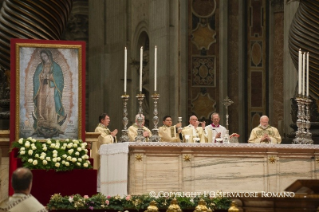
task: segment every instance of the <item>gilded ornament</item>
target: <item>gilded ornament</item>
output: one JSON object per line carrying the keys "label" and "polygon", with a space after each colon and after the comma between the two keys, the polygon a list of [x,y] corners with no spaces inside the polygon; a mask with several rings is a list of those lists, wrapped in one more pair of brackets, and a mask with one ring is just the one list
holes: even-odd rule
{"label": "gilded ornament", "polygon": [[196,207],[194,211],[195,212],[212,212],[213,210],[209,208],[207,208],[207,203],[204,201],[206,200],[200,199],[197,206]]}
{"label": "gilded ornament", "polygon": [[185,162],[187,162],[191,161],[191,156],[189,155],[184,155],[183,158]]}
{"label": "gilded ornament", "polygon": [[156,201],[152,200],[150,203],[150,205],[146,208],[148,209],[143,212],[158,212],[158,207],[155,205],[157,205]]}
{"label": "gilded ornament", "polygon": [[135,154],[136,161],[142,161],[143,160],[143,156],[141,154],[137,154],[136,156]]}
{"label": "gilded ornament", "polygon": [[165,211],[168,212],[182,212],[182,211],[179,205],[178,204],[177,200],[176,199],[175,197],[171,202],[167,210]]}
{"label": "gilded ornament", "polygon": [[213,29],[211,29],[210,25],[206,24],[200,24],[198,23],[196,28],[192,31],[192,43],[196,46],[198,50],[204,49],[208,50],[212,44],[216,43],[216,31]]}
{"label": "gilded ornament", "polygon": [[198,93],[197,95],[191,102],[193,106],[191,111],[199,115],[198,116],[198,117],[202,117],[209,118],[212,111],[214,111],[216,106],[216,101],[212,99],[210,95],[208,93],[202,94],[203,93]]}
{"label": "gilded ornament", "polygon": [[315,159],[318,164],[319,162],[319,157]]}
{"label": "gilded ornament", "polygon": [[277,159],[276,158],[275,156],[270,156],[268,159],[270,163],[275,163]]}
{"label": "gilded ornament", "polygon": [[228,210],[228,212],[239,212],[239,208],[238,210],[236,202],[232,201],[231,206]]}

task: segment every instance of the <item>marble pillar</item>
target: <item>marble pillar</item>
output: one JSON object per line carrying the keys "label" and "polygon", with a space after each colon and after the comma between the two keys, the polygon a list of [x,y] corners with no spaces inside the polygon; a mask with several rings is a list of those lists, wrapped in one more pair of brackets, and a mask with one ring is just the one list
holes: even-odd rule
{"label": "marble pillar", "polygon": [[221,0],[223,1],[219,1],[219,10],[220,12],[219,17],[220,15],[219,24],[219,36],[220,40],[219,45],[219,66],[220,64],[219,73],[219,78],[218,80],[220,81],[219,98],[218,102],[219,106],[219,111],[222,122],[225,126],[226,120],[226,112],[225,107],[222,100],[226,98],[229,94],[228,93],[228,65],[229,61],[228,60],[228,27],[228,0]]}
{"label": "marble pillar", "polygon": [[[88,131],[93,131],[98,123],[98,117],[102,112],[106,112],[110,115],[111,121],[110,126],[112,130],[115,128],[122,130],[122,101],[120,97],[124,92],[123,80],[124,76],[124,48],[127,44],[127,5],[127,1],[108,1],[99,0],[95,1],[89,1],[89,50],[90,54],[88,60],[90,73],[89,74],[89,113]],[[128,83],[128,90],[131,90],[130,83]],[[127,49],[130,53],[130,48]]]}
{"label": "marble pillar", "polygon": [[280,134],[283,136],[283,124],[282,126],[283,118],[283,85],[284,81],[283,77],[284,69],[283,65],[284,63],[284,17],[284,0],[276,0],[271,2],[271,12],[270,17],[272,17],[272,21],[270,24],[270,31],[274,36],[270,38],[270,50],[271,54],[269,54],[270,66],[269,73],[269,83],[270,81],[269,90],[269,114],[270,120],[272,125],[278,128]]}
{"label": "marble pillar", "polygon": [[[229,115],[229,129],[231,133],[234,132],[238,133],[243,137],[243,131],[239,132],[239,123],[242,123],[238,116],[242,113],[239,106],[243,101],[240,101],[241,99],[240,93],[244,92],[239,88],[239,87],[243,80],[239,76],[239,70],[243,67],[240,67],[239,61],[242,60],[239,56],[241,51],[240,44],[242,43],[239,35],[244,25],[241,21],[242,17],[240,13],[240,7],[241,2],[237,0],[230,0],[228,6],[229,10],[228,23],[229,24],[228,29],[229,33],[228,44],[228,61],[233,61],[228,63],[228,95],[230,99],[234,102],[228,109]],[[241,92],[238,91],[241,90]]]}
{"label": "marble pillar", "polygon": [[[298,79],[297,71],[295,68],[289,52],[288,43],[288,37],[289,33],[290,25],[297,10],[300,1],[290,1],[285,3],[284,4],[284,36],[283,69],[283,83],[284,81],[283,94],[283,134],[287,134],[293,130],[288,126],[292,123],[291,116],[291,103],[290,98],[294,98],[295,90],[297,83],[297,77]],[[296,70],[295,72],[290,71],[292,70]]]}

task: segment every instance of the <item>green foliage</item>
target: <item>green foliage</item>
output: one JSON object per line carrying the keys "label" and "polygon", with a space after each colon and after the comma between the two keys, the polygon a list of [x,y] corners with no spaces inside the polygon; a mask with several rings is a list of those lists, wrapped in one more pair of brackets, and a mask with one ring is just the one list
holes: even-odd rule
{"label": "green foliage", "polygon": [[[97,209],[104,209],[120,211],[129,210],[138,210],[136,211],[146,210],[152,200],[156,200],[158,209],[167,209],[174,197],[152,197],[148,195],[128,195],[123,197],[119,196],[106,196],[100,193],[97,194],[90,197],[86,195],[82,197],[78,194],[69,196],[65,196],[63,197],[59,194],[55,194],[51,197],[50,201],[47,206],[49,210],[70,209],[88,209],[92,210]],[[230,207],[231,201],[229,198],[223,197],[218,196],[214,198],[211,198],[207,196],[186,197],[176,196],[178,203],[182,210],[187,209],[193,209],[197,206],[200,199],[204,199],[207,204],[207,207],[213,209],[226,209],[226,210]]]}
{"label": "green foliage", "polygon": [[88,169],[92,168],[87,154],[88,150],[86,148],[87,143],[85,143],[81,140],[71,140],[67,139],[63,141],[47,139],[42,142],[34,139],[30,137],[26,139],[20,139],[12,143],[12,148],[18,148],[19,152],[18,157],[23,161],[23,166],[32,169],[42,169],[46,170],[53,169],[57,171],[67,171],[75,169]]}

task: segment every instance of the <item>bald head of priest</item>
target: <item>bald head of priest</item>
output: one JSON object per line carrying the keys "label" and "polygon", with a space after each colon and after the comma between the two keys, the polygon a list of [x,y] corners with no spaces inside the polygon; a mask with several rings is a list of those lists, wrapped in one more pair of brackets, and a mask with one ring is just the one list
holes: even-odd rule
{"label": "bald head of priest", "polygon": [[250,143],[263,143],[280,144],[281,142],[281,137],[277,128],[274,127],[269,125],[269,120],[268,116],[264,115],[260,117],[260,124],[251,131],[250,137],[248,141]]}
{"label": "bald head of priest", "polygon": [[11,211],[15,212],[22,211],[37,211],[42,212],[47,211],[45,207],[35,198],[30,194],[32,186],[33,175],[31,171],[27,168],[22,167],[15,170],[12,175],[11,182],[14,191],[13,195],[2,202],[1,201],[0,207],[0,211]]}

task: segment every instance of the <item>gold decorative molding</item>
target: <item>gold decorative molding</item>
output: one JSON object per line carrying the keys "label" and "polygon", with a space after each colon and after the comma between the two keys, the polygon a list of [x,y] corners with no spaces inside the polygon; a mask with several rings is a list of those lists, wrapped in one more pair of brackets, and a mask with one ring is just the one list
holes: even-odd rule
{"label": "gold decorative molding", "polygon": [[319,157],[316,157],[315,160],[318,164],[319,162]]}
{"label": "gold decorative molding", "polygon": [[277,157],[275,156],[268,156],[268,161],[273,164],[274,163],[277,161]]}
{"label": "gold decorative molding", "polygon": [[193,112],[197,115],[198,119],[200,119],[204,117],[206,119],[210,119],[210,114],[215,111],[216,111],[216,101],[210,97],[209,93],[201,94],[203,93],[198,93],[196,97],[191,101],[192,108],[192,112]]}
{"label": "gold decorative molding", "polygon": [[10,140],[10,131],[8,130],[0,130],[0,142],[8,142],[9,144]]}
{"label": "gold decorative molding", "polygon": [[209,24],[199,24],[198,22],[197,28],[193,30],[192,35],[192,40],[193,44],[195,44],[198,50],[205,48],[207,51],[211,45],[211,44],[216,43],[216,37],[215,39],[216,33],[216,31],[210,28]]}
{"label": "gold decorative molding", "polygon": [[185,162],[190,162],[191,160],[191,156],[187,154],[188,155],[184,155],[183,158]]}
{"label": "gold decorative molding", "polygon": [[192,12],[193,12],[195,16],[203,18],[207,18],[213,15],[214,15],[217,6],[216,1],[217,0],[206,0],[204,1],[192,1],[191,6]]}
{"label": "gold decorative molding", "polygon": [[143,160],[143,156],[140,154],[139,154],[135,155],[136,162],[137,161],[142,161]]}

